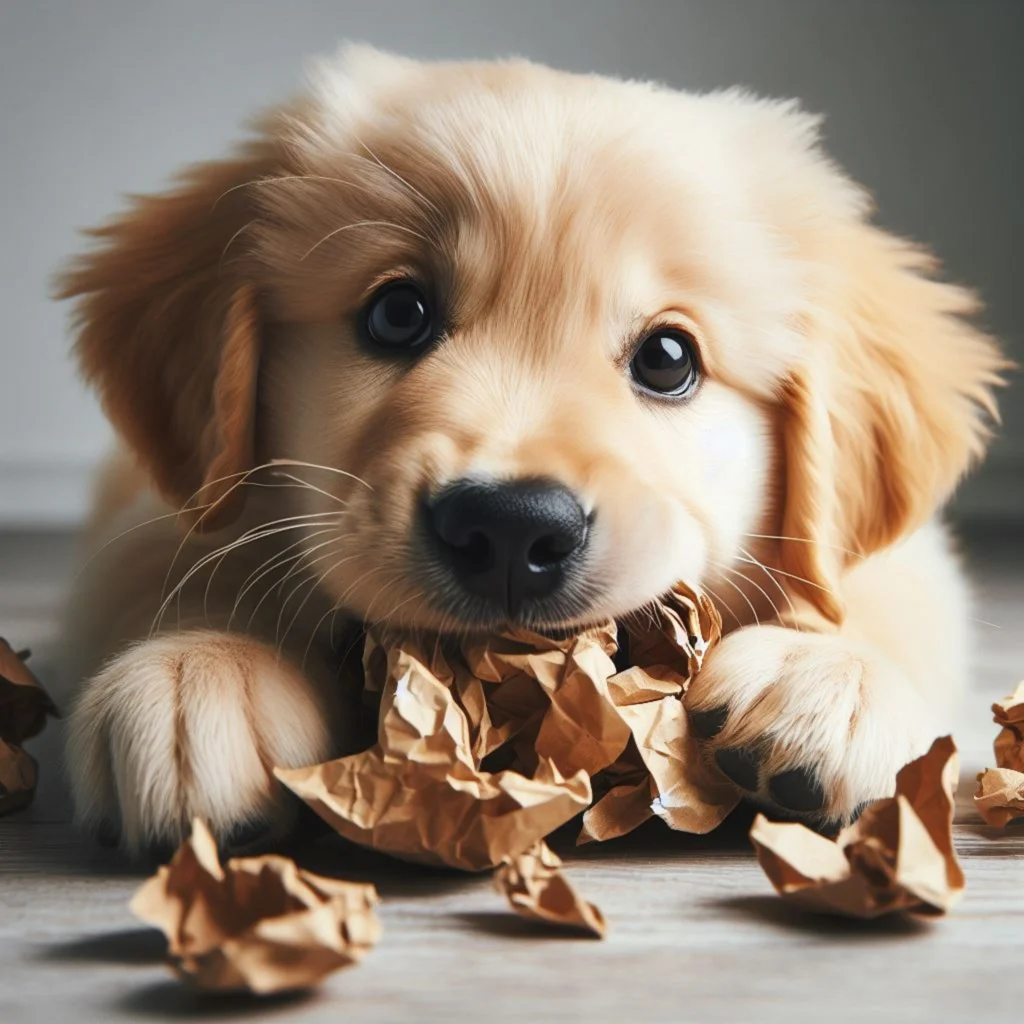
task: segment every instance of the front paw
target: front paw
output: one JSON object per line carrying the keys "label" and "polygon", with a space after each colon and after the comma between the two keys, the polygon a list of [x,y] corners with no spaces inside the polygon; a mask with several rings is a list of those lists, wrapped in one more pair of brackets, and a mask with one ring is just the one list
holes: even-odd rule
{"label": "front paw", "polygon": [[710,655],[685,696],[691,724],[711,761],[754,801],[830,831],[852,821],[867,802],[892,794],[898,769],[924,752],[940,730],[934,716],[903,671],[875,651],[843,637],[800,632],[782,627],[754,626],[729,634]]}
{"label": "front paw", "polygon": [[86,684],[70,718],[67,757],[77,822],[132,853],[172,849],[187,835],[193,816],[203,817],[225,848],[236,850],[283,836],[294,821],[295,807],[271,772],[276,765],[296,767],[325,760],[332,754],[328,712],[321,695],[299,671],[279,658],[275,651],[248,638],[206,631],[161,635],[125,650]]}

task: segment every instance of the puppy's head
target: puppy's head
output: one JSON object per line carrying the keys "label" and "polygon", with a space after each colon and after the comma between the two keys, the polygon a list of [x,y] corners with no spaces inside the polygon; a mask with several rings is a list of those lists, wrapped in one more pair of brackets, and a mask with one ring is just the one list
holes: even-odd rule
{"label": "puppy's head", "polygon": [[846,558],[886,546],[929,516],[983,447],[1000,360],[992,343],[964,323],[970,296],[931,279],[922,253],[866,224],[866,199],[817,149],[814,121],[790,105],[760,102],[736,93],[694,97],[651,86],[559,73],[525,63],[424,65],[357,49],[320,69],[307,96],[260,122],[258,137],[233,160],[197,167],[169,195],[139,200],[128,214],[99,232],[105,242],[66,275],[63,294],[79,296],[79,357],[111,415],[170,500],[198,508],[204,527],[229,521],[244,501],[243,473],[272,459],[288,459],[294,515],[306,516],[308,561],[341,605],[364,617],[429,628],[564,627],[640,608],[680,579],[711,584],[768,537],[782,586],[836,622],[842,615],[839,580]]}

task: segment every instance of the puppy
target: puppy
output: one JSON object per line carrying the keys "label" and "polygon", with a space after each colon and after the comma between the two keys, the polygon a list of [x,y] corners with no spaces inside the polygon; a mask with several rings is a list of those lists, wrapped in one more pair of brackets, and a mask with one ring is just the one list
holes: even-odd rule
{"label": "puppy", "polygon": [[636,613],[682,578],[718,602],[727,632],[686,697],[708,757],[753,799],[823,824],[850,821],[864,801],[890,793],[896,770],[943,730],[968,661],[968,592],[945,533],[932,517],[986,445],[1002,360],[994,343],[967,323],[973,296],[933,278],[930,256],[869,223],[870,201],[819,149],[815,117],[735,91],[700,96],[514,62],[423,64],[356,47],[317,67],[307,93],[258,122],[255,136],[227,159],[191,168],[167,194],[136,199],[62,278],[61,296],[77,298],[77,359],[129,450],[105,471],[89,536],[94,553],[73,597],[67,628],[81,693],[71,717],[68,759],[78,821],[133,850],[181,839],[193,814],[203,816],[227,846],[288,830],[291,811],[271,771],[339,756],[357,744],[358,696],[338,676],[347,622],[372,621],[444,635],[524,625],[548,631]]}

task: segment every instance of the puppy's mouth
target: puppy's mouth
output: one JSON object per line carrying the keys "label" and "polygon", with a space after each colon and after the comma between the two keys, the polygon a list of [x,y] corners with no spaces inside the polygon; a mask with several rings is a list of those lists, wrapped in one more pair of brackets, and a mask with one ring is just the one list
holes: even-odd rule
{"label": "puppy's mouth", "polygon": [[601,592],[588,568],[588,543],[596,515],[586,512],[569,489],[552,480],[536,479],[509,482],[462,480],[421,501],[414,546],[417,552],[418,573],[427,585],[427,602],[456,629],[489,632],[521,627],[550,634],[576,631],[595,619],[594,606]]}
{"label": "puppy's mouth", "polygon": [[528,605],[516,615],[494,611],[490,607],[468,600],[463,595],[431,594],[429,601],[430,606],[440,617],[438,631],[442,633],[480,634],[508,633],[524,629],[556,640],[565,639],[603,622],[606,618],[596,614],[587,607],[584,611]]}
{"label": "puppy's mouth", "polygon": [[[467,588],[464,573],[428,556],[423,558],[417,576],[426,583],[425,602],[440,619],[442,632],[501,632],[524,628],[558,639],[591,626],[604,619],[595,607],[600,598],[599,590],[589,580],[584,559],[571,566],[563,566],[557,571],[543,568],[543,582],[532,578],[527,585],[497,579],[490,594]],[[544,596],[527,596],[527,586],[551,588]]]}

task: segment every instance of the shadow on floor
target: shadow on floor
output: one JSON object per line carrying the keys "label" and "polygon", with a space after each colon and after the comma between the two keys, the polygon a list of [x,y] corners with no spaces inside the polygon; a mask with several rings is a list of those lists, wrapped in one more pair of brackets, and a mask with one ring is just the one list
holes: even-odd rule
{"label": "shadow on floor", "polygon": [[599,937],[581,929],[528,919],[509,912],[491,911],[457,913],[450,916],[455,919],[474,931],[499,938],[528,940],[534,943],[540,940],[552,940],[557,944],[564,943],[567,939],[571,939],[595,942]]}
{"label": "shadow on floor", "polygon": [[748,918],[781,930],[802,932],[819,937],[842,940],[872,940],[887,937],[905,939],[909,936],[923,936],[931,933],[931,925],[927,919],[906,914],[893,914],[869,920],[850,918],[814,913],[797,907],[776,896],[762,895],[742,895],[704,901],[703,905],[710,911],[729,916]]}
{"label": "shadow on floor", "polygon": [[316,991],[302,991],[263,995],[244,993],[206,993],[197,991],[173,980],[167,980],[146,985],[129,993],[111,1007],[112,1012],[130,1019],[146,1018],[171,1020],[182,1019],[253,1019],[263,1015],[275,1015],[313,1002],[320,997]]}
{"label": "shadow on floor", "polygon": [[167,944],[163,935],[151,927],[108,932],[53,944],[42,949],[39,955],[40,960],[61,963],[95,963],[133,965],[148,965],[162,962],[166,954]]}
{"label": "shadow on floor", "polygon": [[[248,993],[204,993],[191,988],[185,983],[168,978],[141,986],[119,999],[111,1008],[111,1013],[134,1019],[144,1018],[171,1019],[254,1017],[263,1014],[271,1014],[312,1001],[317,995],[310,990],[259,996]],[[37,958],[43,962],[111,964],[133,967],[157,965],[164,961],[167,944],[162,934],[154,929],[145,928],[108,932],[51,945],[41,950]]]}

